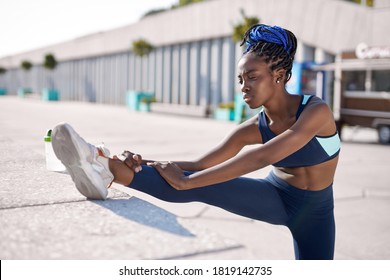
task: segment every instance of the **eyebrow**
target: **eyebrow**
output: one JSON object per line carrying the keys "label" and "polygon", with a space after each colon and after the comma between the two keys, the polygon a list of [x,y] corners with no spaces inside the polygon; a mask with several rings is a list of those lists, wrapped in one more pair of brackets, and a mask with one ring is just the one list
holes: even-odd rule
{"label": "eyebrow", "polygon": [[[251,70],[244,71],[244,75],[247,75],[253,72],[259,71],[256,69],[249,69]],[[241,76],[241,74],[237,74],[239,75],[236,77],[240,78]]]}

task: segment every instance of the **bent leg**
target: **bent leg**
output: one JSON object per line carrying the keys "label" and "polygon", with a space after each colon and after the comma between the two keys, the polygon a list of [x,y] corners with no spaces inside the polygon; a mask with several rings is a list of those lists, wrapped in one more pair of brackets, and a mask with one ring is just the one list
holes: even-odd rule
{"label": "bent leg", "polygon": [[333,201],[333,190],[332,185],[320,191],[311,191],[299,189],[292,186],[271,174],[269,179],[277,188],[285,204],[289,217],[287,225],[293,235],[294,241],[294,249],[296,259],[316,260],[329,259],[333,259],[335,238],[334,202]]}
{"label": "bent leg", "polygon": [[335,224],[333,212],[321,217],[306,217],[300,228],[293,228],[292,232],[294,240],[294,250],[296,259],[305,260],[332,260],[334,257],[335,235]]}
{"label": "bent leg", "polygon": [[147,166],[143,166],[141,172],[135,174],[134,178],[129,187],[150,195],[159,199],[170,202],[183,203],[196,201],[219,207],[230,212],[243,216],[270,223],[275,224],[285,225],[288,218],[283,204],[278,193],[273,185],[266,180],[246,178],[242,177],[222,183],[195,189],[178,191],[169,185],[154,168]]}

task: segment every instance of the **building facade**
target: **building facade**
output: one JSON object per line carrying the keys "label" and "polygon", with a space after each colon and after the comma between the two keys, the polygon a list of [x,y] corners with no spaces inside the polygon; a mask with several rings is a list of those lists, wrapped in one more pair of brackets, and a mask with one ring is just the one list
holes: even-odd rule
{"label": "building facade", "polygon": [[[313,66],[334,63],[343,52],[355,49],[357,45],[363,42],[371,46],[390,46],[390,36],[385,36],[390,28],[390,3],[386,7],[387,0],[377,1],[382,6],[370,8],[339,0],[211,0],[146,17],[136,23],[109,31],[94,34],[58,44],[8,57],[0,58],[0,66],[6,68],[7,72],[0,76],[0,86],[10,94],[14,94],[22,87],[30,88],[35,92],[39,92],[44,88],[58,88],[62,100],[70,100],[114,104],[125,104],[127,91],[145,91],[154,93],[158,102],[166,104],[204,107],[210,113],[221,103],[231,102],[239,89],[236,76],[236,65],[242,53],[241,47],[231,39],[234,24],[241,22],[241,9],[248,16],[257,16],[262,24],[279,25],[292,31],[298,38],[298,47],[291,82],[287,85],[290,92],[300,94],[304,93],[317,94],[333,105],[336,90],[334,71],[313,70]],[[155,48],[148,56],[138,57],[130,49],[131,43],[141,38],[148,40]],[[45,70],[42,65],[43,58],[46,53],[53,53],[59,62],[58,66],[52,71]],[[32,61],[33,67],[28,71],[21,70],[20,63],[24,60]]]}

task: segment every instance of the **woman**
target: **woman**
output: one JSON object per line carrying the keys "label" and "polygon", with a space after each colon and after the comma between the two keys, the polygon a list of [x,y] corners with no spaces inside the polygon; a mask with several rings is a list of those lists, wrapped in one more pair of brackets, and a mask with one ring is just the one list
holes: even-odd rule
{"label": "woman", "polygon": [[[244,101],[252,108],[263,107],[262,111],[256,116],[237,126],[231,134],[216,147],[198,159],[190,162],[159,162],[143,160],[141,156],[127,151],[117,157],[109,158],[105,150],[87,143],[67,124],[58,124],[53,131],[53,147],[57,156],[67,168],[78,190],[88,198],[105,199],[107,195],[107,188],[113,181],[125,185],[169,202],[183,202],[198,201],[213,205],[243,216],[274,224],[287,226],[292,233],[296,259],[333,259],[335,236],[335,226],[333,210],[333,194],[332,187],[340,146],[340,142],[331,110],[321,99],[314,96],[291,95],[285,90],[285,85],[290,78],[293,60],[296,50],[297,42],[295,36],[289,31],[277,26],[261,25],[252,26],[246,33],[242,44],[246,43],[246,49],[238,64],[238,77]],[[241,176],[272,164],[274,168],[266,179],[254,179]],[[243,147],[256,144],[251,150],[239,154]]]}

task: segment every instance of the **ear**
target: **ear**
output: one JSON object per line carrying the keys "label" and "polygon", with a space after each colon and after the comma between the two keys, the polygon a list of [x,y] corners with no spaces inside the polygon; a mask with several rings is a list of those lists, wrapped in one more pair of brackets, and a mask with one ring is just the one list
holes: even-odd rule
{"label": "ear", "polygon": [[284,83],[286,76],[286,70],[282,68],[278,68],[273,71],[274,82],[277,83]]}

